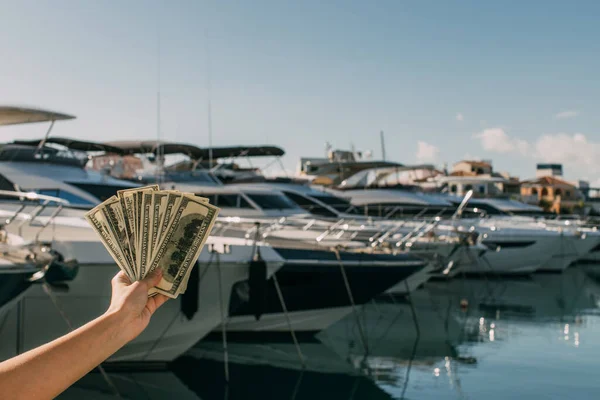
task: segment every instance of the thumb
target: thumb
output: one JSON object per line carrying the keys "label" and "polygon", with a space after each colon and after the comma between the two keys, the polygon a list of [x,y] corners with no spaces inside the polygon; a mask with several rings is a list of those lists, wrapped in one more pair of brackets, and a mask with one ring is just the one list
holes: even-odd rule
{"label": "thumb", "polygon": [[158,268],[151,272],[143,279],[140,281],[149,289],[155,286],[161,281],[162,277],[162,270]]}

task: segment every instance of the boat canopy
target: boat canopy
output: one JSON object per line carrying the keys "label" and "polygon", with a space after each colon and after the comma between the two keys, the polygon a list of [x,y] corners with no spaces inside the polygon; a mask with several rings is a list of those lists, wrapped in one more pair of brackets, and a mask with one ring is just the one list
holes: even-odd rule
{"label": "boat canopy", "polygon": [[46,110],[11,106],[0,106],[0,126],[44,122],[52,122],[60,120],[67,120],[74,119],[76,116]]}
{"label": "boat canopy", "polygon": [[61,145],[70,149],[85,152],[102,151],[108,153],[112,153],[122,155],[126,153],[118,147],[101,143],[86,141],[60,137],[50,137],[46,139],[22,140],[15,140],[13,144],[32,146],[39,146],[40,143],[52,143]]}
{"label": "boat canopy", "polygon": [[[212,155],[213,159],[225,158],[248,157],[273,156],[282,156],[286,153],[282,148],[274,146],[236,146],[232,147],[212,147]],[[204,149],[205,153],[204,158],[209,158],[209,149]]]}
{"label": "boat canopy", "polygon": [[152,153],[156,154],[159,152],[162,154],[184,154],[194,159],[201,158],[204,153],[204,150],[196,146],[190,144],[167,142],[152,140],[146,140],[140,141],[131,140],[127,141],[117,141],[107,142],[104,144],[120,148],[125,154],[133,155],[134,154],[145,154]]}
{"label": "boat canopy", "polygon": [[387,178],[395,174],[422,171],[427,171],[435,174],[436,170],[434,166],[430,164],[408,165],[398,165],[390,167],[384,167],[364,169],[342,181],[338,188],[344,190],[357,188],[376,187],[380,184],[384,183]]}
{"label": "boat canopy", "polygon": [[[160,151],[161,154],[184,154],[195,160],[202,160],[209,159],[210,155],[210,149],[206,148],[201,148],[188,144],[164,142],[148,140],[144,141],[116,141],[108,142],[105,144],[121,148],[127,154],[139,154],[156,153]],[[285,154],[284,150],[278,147],[272,146],[236,146],[232,147],[212,147],[212,159],[243,157],[274,156],[281,156]]]}

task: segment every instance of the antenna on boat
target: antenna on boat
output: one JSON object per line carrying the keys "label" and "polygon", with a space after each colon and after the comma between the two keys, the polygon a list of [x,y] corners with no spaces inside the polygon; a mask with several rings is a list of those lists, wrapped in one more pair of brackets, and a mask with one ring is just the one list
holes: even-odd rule
{"label": "antenna on boat", "polygon": [[208,135],[208,142],[209,170],[213,165],[213,159],[212,136],[212,114],[211,91],[211,66],[210,57],[209,38],[208,31],[209,30],[205,29],[205,45],[206,67],[206,80],[207,102],[207,113]]}
{"label": "antenna on boat", "polygon": [[[156,143],[156,160],[158,164],[156,170],[156,182],[160,185],[161,173],[164,166],[163,163],[164,162],[162,153],[163,149],[160,143],[161,125],[161,91],[160,93],[161,85],[161,65],[160,61],[161,53],[161,46],[160,25],[158,17],[157,20],[157,58],[156,63],[157,71],[157,96],[156,125],[156,136],[157,134]],[[159,9],[158,15],[161,14]]]}
{"label": "antenna on boat", "polygon": [[382,129],[380,132],[380,137],[382,156],[382,160],[384,161],[386,160],[385,147],[384,136],[384,132]]}

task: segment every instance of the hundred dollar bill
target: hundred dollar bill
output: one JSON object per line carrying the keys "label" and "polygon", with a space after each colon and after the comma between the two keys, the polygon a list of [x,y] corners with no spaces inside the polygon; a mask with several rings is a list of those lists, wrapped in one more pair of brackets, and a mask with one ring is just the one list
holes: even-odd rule
{"label": "hundred dollar bill", "polygon": [[139,216],[140,220],[139,233],[139,259],[137,268],[140,276],[145,277],[147,264],[149,260],[149,253],[151,253],[150,242],[151,236],[151,211],[153,194],[153,190],[144,190],[138,193],[139,200],[141,207]]}
{"label": "hundred dollar bill", "polygon": [[130,276],[135,276],[134,269],[134,261],[132,257],[132,253],[129,247],[129,242],[125,228],[125,221],[120,211],[120,201],[115,195],[103,202],[99,207],[109,223],[118,245],[126,260]]}
{"label": "hundred dollar bill", "polygon": [[[139,255],[137,251],[138,246],[137,227],[138,227],[137,223],[138,221],[134,212],[136,209],[134,202],[134,193],[135,193],[141,190],[149,189],[155,191],[159,190],[159,185],[151,185],[144,187],[139,187],[128,189],[120,190],[116,193],[120,201],[124,216],[125,222],[125,226],[130,245],[130,249],[132,253],[134,263],[132,267],[136,268],[138,261]],[[136,278],[141,279],[142,277],[136,273]]]}
{"label": "hundred dollar bill", "polygon": [[159,243],[163,240],[163,232],[165,232],[172,221],[172,217],[174,213],[177,209],[182,200],[182,196],[179,192],[171,191],[167,193],[167,197],[164,202],[164,206],[161,206],[159,223],[157,237],[157,242],[156,242],[153,250],[152,259],[155,257],[156,251],[159,247]]}
{"label": "hundred dollar bill", "polygon": [[209,199],[208,198],[196,195],[194,193],[190,192],[183,192],[176,190],[162,190],[161,192],[173,193],[181,195],[192,196],[199,200],[200,200],[207,203],[209,202]]}
{"label": "hundred dollar bill", "polygon": [[161,222],[161,218],[165,208],[168,195],[169,194],[162,191],[152,193],[152,203],[150,221],[150,245],[149,247],[150,253],[148,257],[150,261],[152,257],[152,251],[155,247],[158,240],[159,227]]}
{"label": "hundred dollar bill", "polygon": [[116,239],[112,235],[110,231],[109,224],[104,215],[101,209],[101,204],[85,214],[85,217],[100,237],[101,241],[109,253],[113,258],[121,270],[125,272],[130,280],[134,282],[135,277],[131,276],[126,266],[127,262],[119,247]]}
{"label": "hundred dollar bill", "polygon": [[163,276],[158,285],[152,289],[150,293],[157,292],[175,299],[180,292],[180,287],[193,267],[212,228],[218,214],[219,209],[192,196],[183,196],[170,225],[163,233],[157,250],[148,271],[158,268],[162,270]]}

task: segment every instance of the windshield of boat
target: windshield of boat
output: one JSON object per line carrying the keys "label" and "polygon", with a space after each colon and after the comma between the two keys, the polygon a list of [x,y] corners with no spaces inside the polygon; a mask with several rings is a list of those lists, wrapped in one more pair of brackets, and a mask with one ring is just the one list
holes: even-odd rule
{"label": "windshield of boat", "polygon": [[289,199],[283,195],[277,194],[269,194],[247,193],[246,195],[261,208],[266,210],[275,209],[281,210],[284,209],[294,209],[299,208],[296,204]]}
{"label": "windshield of boat", "polygon": [[297,193],[285,191],[283,193],[290,199],[299,206],[312,214],[318,215],[326,217],[337,217],[337,213],[333,212],[329,208],[324,206],[313,199],[309,197]]}
{"label": "windshield of boat", "polygon": [[225,208],[253,208],[250,204],[241,194],[231,193],[221,193],[217,194],[213,193],[202,192],[195,194],[199,196],[208,198],[210,203],[218,207]]}
{"label": "windshield of boat", "polygon": [[166,182],[164,181],[182,183],[197,183],[203,185],[208,185],[212,186],[221,185],[221,181],[211,173],[204,171],[194,170],[192,171],[166,171],[158,175],[154,174],[143,175],[138,177],[138,181],[145,183]]}
{"label": "windshield of boat", "polygon": [[74,166],[81,168],[87,163],[88,155],[84,152],[74,151],[59,145],[52,144],[48,144],[38,149],[37,146],[7,144],[0,149],[0,161],[40,162]]}
{"label": "windshield of boat", "polygon": [[361,215],[362,213],[360,208],[351,204],[349,200],[339,197],[335,196],[323,195],[311,195],[311,197],[333,208],[337,211],[341,213]]}

